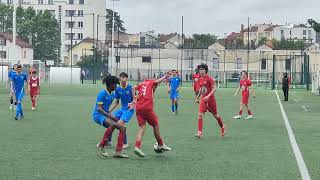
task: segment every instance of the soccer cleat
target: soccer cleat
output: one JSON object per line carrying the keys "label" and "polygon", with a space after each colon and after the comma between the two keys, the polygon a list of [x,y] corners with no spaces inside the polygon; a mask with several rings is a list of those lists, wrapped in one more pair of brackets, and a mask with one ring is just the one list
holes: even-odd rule
{"label": "soccer cleat", "polygon": [[24,115],[22,115],[21,114],[20,119],[23,119],[24,117]]}
{"label": "soccer cleat", "polygon": [[95,146],[98,148],[98,155],[100,155],[104,157],[108,157],[109,156],[107,152],[105,150],[103,146],[99,143]]}
{"label": "soccer cleat", "polygon": [[123,147],[121,148],[126,149],[129,147],[129,144],[123,144]]}
{"label": "soccer cleat", "polygon": [[32,111],[36,110],[36,108],[34,107],[32,107]]}
{"label": "soccer cleat", "polygon": [[121,153],[121,152],[117,153],[116,153],[112,156],[115,158],[129,158],[129,156]]}
{"label": "soccer cleat", "polygon": [[244,119],[248,120],[249,119],[253,119],[253,116],[251,115],[249,115]]}
{"label": "soccer cleat", "polygon": [[112,146],[112,142],[110,141],[111,142],[106,142],[105,146],[107,147],[111,147]]}
{"label": "soccer cleat", "polygon": [[241,119],[242,116],[241,115],[237,115],[237,116],[232,117],[235,119]]}
{"label": "soccer cleat", "polygon": [[196,133],[195,136],[196,137],[201,138],[202,136],[202,132],[198,131],[197,135]]}
{"label": "soccer cleat", "polygon": [[140,148],[136,147],[134,149],[134,153],[140,157],[145,157],[146,156],[142,151]]}
{"label": "soccer cleat", "polygon": [[15,120],[18,120],[18,117],[15,117]]}
{"label": "soccer cleat", "polygon": [[170,151],[173,149],[168,146],[164,144],[161,146],[158,145],[158,149],[165,151]]}
{"label": "soccer cleat", "polygon": [[222,138],[225,134],[225,125],[221,128],[220,132],[220,136],[221,134]]}

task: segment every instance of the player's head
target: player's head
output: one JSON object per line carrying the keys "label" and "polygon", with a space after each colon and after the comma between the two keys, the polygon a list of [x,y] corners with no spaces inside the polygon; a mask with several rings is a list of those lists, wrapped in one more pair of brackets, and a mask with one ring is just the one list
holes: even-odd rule
{"label": "player's head", "polygon": [[21,65],[17,65],[16,70],[17,74],[21,74],[22,73],[22,69],[23,69]]}
{"label": "player's head", "polygon": [[284,74],[283,72],[283,77],[287,78],[288,76],[289,75],[285,72]]}
{"label": "player's head", "polygon": [[177,70],[173,69],[172,71],[171,69],[171,74],[173,77],[177,76]]}
{"label": "player's head", "polygon": [[13,70],[16,71],[17,68],[17,64],[14,64],[13,66]]}
{"label": "player's head", "polygon": [[247,79],[248,75],[247,77],[247,72],[246,71],[242,71],[241,74],[242,79]]}
{"label": "player's head", "polygon": [[103,79],[103,83],[106,84],[106,88],[110,91],[114,91],[116,88],[117,84],[119,84],[119,80],[116,76],[106,75]]}
{"label": "player's head", "polygon": [[35,77],[36,77],[37,72],[35,71],[37,70],[32,70],[31,73],[32,76]]}
{"label": "player's head", "polygon": [[122,86],[126,86],[128,79],[128,74],[124,72],[121,72],[119,76],[120,82]]}
{"label": "player's head", "polygon": [[198,66],[199,68],[199,72],[202,76],[203,75],[207,74],[208,70],[208,66],[205,64],[203,63]]}

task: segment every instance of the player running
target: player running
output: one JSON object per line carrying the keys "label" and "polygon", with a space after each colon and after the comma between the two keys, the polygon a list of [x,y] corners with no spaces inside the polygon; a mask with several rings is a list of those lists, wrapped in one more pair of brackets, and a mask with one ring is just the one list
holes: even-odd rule
{"label": "player running", "polygon": [[207,111],[211,112],[216,119],[221,129],[220,131],[220,135],[223,136],[225,135],[225,126],[222,120],[220,115],[218,114],[217,109],[215,97],[214,93],[215,93],[216,89],[214,80],[209,76],[207,74],[208,70],[208,66],[206,64],[202,64],[198,66],[199,68],[199,72],[201,75],[201,77],[199,81],[200,89],[199,93],[196,99],[196,102],[199,102],[199,98],[201,97],[199,106],[198,123],[198,131],[196,135],[195,136],[199,138],[203,137],[202,136],[203,122],[203,116],[206,112]]}
{"label": "player running", "polygon": [[[249,79],[246,71],[242,71],[241,74],[241,78],[239,86],[237,89],[235,94],[233,95],[235,96],[237,95],[239,90],[241,89],[242,93],[242,98],[240,102],[240,110],[238,115],[233,117],[235,118],[233,119],[241,119],[242,116],[243,106],[245,106],[247,110],[248,114],[248,116],[244,119],[251,119],[253,118],[252,113],[249,106],[249,89],[252,85],[252,83],[250,79]],[[252,90],[253,98],[255,98],[255,93],[253,89]]]}
{"label": "player running", "polygon": [[116,147],[116,151],[113,157],[118,158],[128,158],[128,156],[124,154],[121,153],[122,151],[124,136],[126,130],[125,126],[116,121],[120,120],[115,117],[109,112],[109,108],[112,103],[114,99],[114,91],[119,83],[119,79],[117,77],[113,76],[105,76],[102,82],[106,84],[106,88],[99,92],[98,97],[97,97],[95,106],[93,111],[92,116],[93,121],[106,128],[107,128],[102,139],[101,138],[101,142],[97,144],[98,152],[101,156],[107,157],[109,156],[107,152],[105,151],[104,147],[106,143],[107,139],[114,130],[115,129],[119,129],[118,142]]}
{"label": "player running", "polygon": [[8,86],[10,89],[10,109],[11,111],[14,107],[15,106],[17,105],[16,99],[14,99],[14,92],[12,90],[12,80],[11,82],[12,77],[16,72],[17,68],[17,64],[14,64],[13,68],[11,68],[13,69],[9,71],[8,76],[8,85],[10,86]]}
{"label": "player running", "polygon": [[154,104],[153,100],[154,96],[154,92],[159,83],[160,83],[164,80],[170,76],[170,73],[166,73],[166,75],[156,80],[150,79],[145,80],[133,88],[138,91],[138,95],[137,100],[134,100],[134,104],[136,104],[136,113],[138,124],[140,128],[137,134],[136,139],[134,151],[135,155],[136,154],[140,157],[144,157],[146,156],[141,149],[142,139],[146,129],[146,123],[153,127],[154,137],[156,138],[157,142],[157,143],[154,148],[155,150],[163,152],[164,151],[168,151],[172,150],[171,148],[164,144],[164,143],[160,135],[159,125],[158,120],[158,118],[154,111]]}
{"label": "player running", "polygon": [[[26,74],[22,73],[22,67],[21,65],[17,65],[17,69],[16,73],[11,76],[12,86],[11,91],[14,92],[14,99],[18,100],[17,101],[16,113],[15,120],[22,119],[24,116],[22,106],[22,101],[26,90],[27,94],[28,92],[28,86],[27,88],[28,83],[28,79]],[[25,83],[26,81],[26,85]]]}
{"label": "player running", "polygon": [[[129,107],[129,106],[133,101],[133,97],[135,96],[134,92],[135,93],[132,85],[128,84],[128,74],[124,72],[123,72],[119,74],[120,80],[120,86],[117,87],[115,91],[115,98],[116,100],[114,104],[110,109],[110,113],[111,112],[118,106],[119,102],[120,99],[121,101],[121,108],[113,113],[114,116],[118,119],[120,120],[117,122],[124,126],[129,123],[134,113],[134,109]],[[123,148],[125,149],[129,147],[129,145],[127,141],[127,133],[125,133],[124,136],[124,141]],[[112,134],[109,135],[107,144],[111,145]]]}
{"label": "player running", "polygon": [[36,110],[36,100],[38,94],[39,96],[40,90],[40,82],[39,77],[37,77],[36,73],[37,73],[35,69],[31,72],[31,78],[30,76],[29,80],[30,96],[32,104],[32,110]]}
{"label": "player running", "polygon": [[173,114],[177,114],[178,112],[178,104],[179,92],[181,80],[180,79],[177,75],[177,71],[176,70],[172,70],[171,73],[171,78],[169,79],[168,90],[168,94],[169,92],[172,105],[171,103],[171,109]]}
{"label": "player running", "polygon": [[192,75],[193,86],[195,95],[197,97],[199,93],[200,88],[199,81],[200,77],[201,79],[201,74],[199,74],[199,67],[197,66],[196,70],[195,68],[196,73]]}

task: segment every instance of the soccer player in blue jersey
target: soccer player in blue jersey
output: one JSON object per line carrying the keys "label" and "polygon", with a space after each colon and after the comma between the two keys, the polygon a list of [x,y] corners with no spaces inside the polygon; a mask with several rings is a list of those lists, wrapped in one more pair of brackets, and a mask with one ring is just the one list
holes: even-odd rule
{"label": "soccer player in blue jersey", "polygon": [[12,110],[14,106],[14,103],[16,106],[16,100],[12,97],[14,96],[14,92],[13,92],[11,87],[12,87],[11,77],[16,73],[17,65],[18,64],[14,64],[13,68],[11,68],[13,69],[9,71],[8,76],[8,83],[10,90],[10,110]]}
{"label": "soccer player in blue jersey", "polygon": [[28,92],[28,79],[26,74],[24,73],[22,73],[22,67],[21,65],[17,65],[17,69],[16,73],[11,76],[12,86],[11,91],[14,92],[14,96],[17,101],[17,105],[16,112],[15,120],[22,119],[24,116],[22,108],[22,101],[26,90],[27,94]]}
{"label": "soccer player in blue jersey", "polygon": [[180,79],[177,75],[177,71],[176,70],[172,70],[171,72],[171,76],[169,80],[168,93],[170,94],[170,98],[172,103],[171,106],[172,112],[173,114],[177,114],[178,112],[178,102],[179,94],[180,84],[181,80]]}
{"label": "soccer player in blue jersey", "polygon": [[124,136],[126,130],[125,126],[118,123],[119,119],[112,115],[109,111],[110,106],[112,103],[114,99],[114,91],[119,83],[119,79],[117,77],[113,76],[105,76],[102,82],[106,84],[106,88],[99,92],[98,97],[97,97],[95,106],[93,111],[92,116],[93,121],[106,128],[107,128],[101,141],[97,145],[98,150],[99,148],[99,154],[105,157],[109,156],[107,152],[105,151],[104,147],[106,143],[107,139],[114,130],[114,129],[118,129],[119,130],[118,141],[116,149],[116,151],[113,157],[118,158],[128,158],[128,156],[124,154],[120,153],[122,152]]}
{"label": "soccer player in blue jersey", "polygon": [[[124,126],[129,123],[134,113],[134,109],[129,107],[130,105],[133,101],[133,97],[135,96],[135,92],[132,85],[128,84],[128,74],[124,72],[121,72],[119,76],[120,82],[120,86],[117,87],[115,91],[115,98],[116,100],[113,106],[113,107],[110,108],[110,112],[111,112],[118,106],[119,102],[120,99],[121,101],[121,108],[112,114],[120,120],[117,122]],[[129,145],[127,141],[127,136],[125,132],[124,139],[124,143],[123,148],[125,149],[129,147]],[[111,142],[112,134],[111,134],[108,139],[108,145],[111,145]]]}

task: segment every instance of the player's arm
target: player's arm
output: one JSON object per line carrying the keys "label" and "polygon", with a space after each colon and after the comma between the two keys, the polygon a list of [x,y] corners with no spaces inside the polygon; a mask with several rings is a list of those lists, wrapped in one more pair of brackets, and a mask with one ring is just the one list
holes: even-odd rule
{"label": "player's arm", "polygon": [[105,111],[104,112],[103,105],[103,104],[98,102],[98,112],[111,119],[114,121],[118,121],[119,120],[110,113]]}
{"label": "player's arm", "polygon": [[131,90],[133,101],[132,102],[128,104],[129,108],[130,109],[134,109],[136,102],[137,98],[136,94],[136,90],[137,86],[133,86]]}
{"label": "player's arm", "polygon": [[216,86],[214,83],[212,86],[212,89],[209,94],[205,97],[204,96],[204,101],[207,101],[212,95],[213,97],[213,95],[216,90]]}
{"label": "player's arm", "polygon": [[256,96],[256,94],[254,90],[253,85],[251,85],[251,92],[253,96],[254,99]]}
{"label": "player's arm", "polygon": [[195,102],[199,103],[199,100],[202,94],[203,90],[202,91],[203,87],[200,87],[199,92],[196,98]]}
{"label": "player's arm", "polygon": [[168,86],[168,93],[170,93],[171,89],[171,84],[169,79]]}
{"label": "player's arm", "polygon": [[158,84],[162,82],[164,80],[170,76],[170,73],[168,72],[167,71],[166,75],[156,80],[155,81],[156,84]]}
{"label": "player's arm", "polygon": [[116,99],[114,104],[113,102],[113,105],[110,107],[109,112],[111,112],[117,107],[119,103],[119,99]]}

